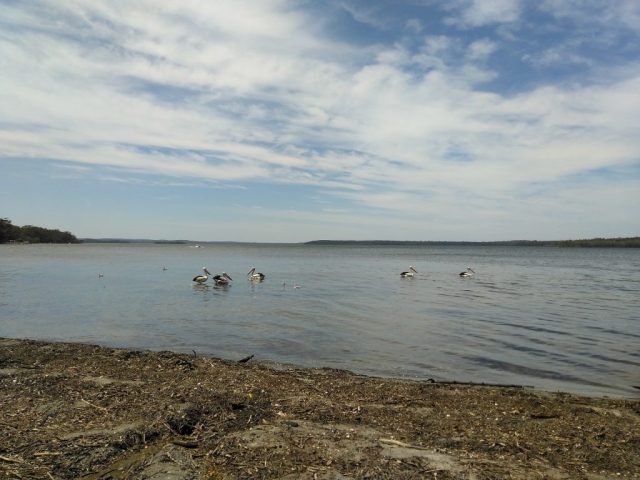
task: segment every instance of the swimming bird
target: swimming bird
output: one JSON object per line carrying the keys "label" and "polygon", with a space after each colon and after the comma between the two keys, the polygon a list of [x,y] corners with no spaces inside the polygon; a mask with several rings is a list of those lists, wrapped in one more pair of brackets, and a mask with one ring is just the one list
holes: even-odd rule
{"label": "swimming bird", "polygon": [[163,271],[166,271],[167,269],[167,267],[163,267]]}
{"label": "swimming bird", "polygon": [[300,289],[300,286],[298,285],[294,285],[293,288],[295,290]]}
{"label": "swimming bird", "polygon": [[469,267],[468,266],[467,270],[460,273],[460,277],[471,277],[471,276],[476,273]]}
{"label": "swimming bird", "polygon": [[104,277],[104,274],[100,273],[98,273],[98,277]]}
{"label": "swimming bird", "polygon": [[199,275],[193,278],[193,281],[199,284],[203,284],[204,283],[208,280],[208,276],[212,274],[208,271],[207,267],[203,267],[204,275]]}
{"label": "swimming bird", "polygon": [[410,266],[408,271],[401,272],[400,276],[404,278],[407,277],[414,277],[414,273],[419,273],[411,266]]}
{"label": "swimming bird", "polygon": [[253,267],[248,273],[247,275],[251,275],[251,280],[261,281],[264,280],[265,276],[263,273],[257,272],[256,274],[255,269],[255,267]]}
{"label": "swimming bird", "polygon": [[216,285],[228,285],[230,280],[232,282],[232,278],[224,272],[222,274],[213,276],[213,279]]}

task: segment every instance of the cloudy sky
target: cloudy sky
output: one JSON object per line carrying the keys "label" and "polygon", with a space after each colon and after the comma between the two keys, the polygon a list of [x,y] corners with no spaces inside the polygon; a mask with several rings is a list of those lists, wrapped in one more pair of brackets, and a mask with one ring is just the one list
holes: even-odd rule
{"label": "cloudy sky", "polygon": [[640,2],[636,0],[227,0],[48,0],[34,1],[4,0],[0,2],[0,214],[18,225],[31,224],[70,231],[81,237],[117,237],[284,242],[330,239],[457,240],[561,239],[640,235]]}

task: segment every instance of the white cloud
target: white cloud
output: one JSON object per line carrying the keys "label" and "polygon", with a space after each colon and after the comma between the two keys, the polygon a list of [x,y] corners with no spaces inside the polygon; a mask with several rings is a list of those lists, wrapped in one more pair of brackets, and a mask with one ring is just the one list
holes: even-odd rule
{"label": "white cloud", "polygon": [[482,39],[474,42],[469,45],[467,49],[467,57],[471,60],[483,60],[487,59],[490,55],[498,49],[498,45],[494,42],[488,39]]}
{"label": "white cloud", "polygon": [[516,22],[519,19],[522,8],[521,0],[450,0],[445,8],[450,11],[454,12],[446,21],[448,24],[457,25],[463,28],[478,27],[495,24]]}
{"label": "white cloud", "polygon": [[[487,66],[507,45],[490,36],[471,40],[450,35],[424,35],[418,49],[409,40],[357,46],[323,34],[324,18],[313,17],[286,0],[254,3],[224,1],[157,4],[153,2],[93,2],[78,0],[72,3],[43,2],[47,15],[34,6],[18,4],[0,6],[1,21],[14,25],[13,33],[0,36],[0,96],[0,124],[13,127],[0,127],[0,158],[51,159],[81,176],[87,167],[109,167],[115,171],[101,176],[104,181],[137,183],[146,173],[165,177],[177,187],[197,180],[221,186],[247,181],[319,187],[333,202],[321,218],[334,223],[364,215],[372,225],[371,211],[393,212],[412,224],[424,215],[444,227],[449,220],[452,229],[464,224],[470,210],[480,217],[511,219],[518,209],[504,207],[531,184],[554,185],[563,192],[563,180],[587,171],[622,168],[637,161],[640,67],[630,64],[620,76],[598,86],[541,86],[510,96],[477,88],[501,75]],[[459,1],[451,4],[449,22],[467,28],[519,21],[523,6],[519,1]],[[528,53],[527,61],[541,65],[564,62],[591,64],[567,45]],[[520,210],[542,215],[537,202],[520,199],[513,202]],[[409,18],[402,33],[418,36],[423,26],[419,19]],[[360,22],[373,22],[372,11],[349,9]],[[564,16],[561,4],[548,1],[544,7]],[[556,192],[549,204],[565,198]]]}

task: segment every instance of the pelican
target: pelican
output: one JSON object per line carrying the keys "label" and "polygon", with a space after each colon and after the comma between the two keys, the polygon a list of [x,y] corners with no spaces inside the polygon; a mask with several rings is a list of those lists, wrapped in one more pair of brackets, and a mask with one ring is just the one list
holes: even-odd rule
{"label": "pelican", "polygon": [[163,267],[163,271],[166,271],[167,269],[167,267]]}
{"label": "pelican", "polygon": [[401,272],[400,276],[404,278],[409,277],[414,277],[414,273],[419,273],[411,266],[410,266],[408,271]]}
{"label": "pelican", "polygon": [[471,276],[476,273],[469,267],[468,266],[467,270],[460,273],[460,277],[471,277]]}
{"label": "pelican", "polygon": [[104,277],[104,274],[100,273],[98,273],[98,277]]}
{"label": "pelican", "polygon": [[252,281],[257,280],[255,281],[260,281],[264,280],[265,276],[263,273],[257,272],[256,274],[255,270],[255,267],[253,267],[248,273],[247,275],[251,275],[251,279]]}
{"label": "pelican", "polygon": [[193,278],[193,281],[199,284],[203,284],[204,283],[208,280],[208,276],[211,275],[211,274],[206,267],[203,267],[204,274],[203,275],[199,275]]}
{"label": "pelican", "polygon": [[228,285],[230,280],[232,282],[232,278],[224,272],[220,275],[214,275],[213,279],[216,285]]}
{"label": "pelican", "polygon": [[295,290],[300,289],[300,286],[298,285],[294,285],[293,288]]}

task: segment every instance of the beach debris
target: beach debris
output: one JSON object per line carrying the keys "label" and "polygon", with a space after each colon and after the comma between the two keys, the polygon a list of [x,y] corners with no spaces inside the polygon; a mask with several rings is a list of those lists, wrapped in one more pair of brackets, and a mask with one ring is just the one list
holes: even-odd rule
{"label": "beach debris", "polygon": [[[334,478],[426,478],[474,478],[535,478],[529,473],[539,471],[537,478],[640,478],[638,427],[640,404],[636,398],[617,399],[582,397],[560,393],[460,383],[431,383],[367,377],[336,369],[273,368],[259,363],[248,368],[235,361],[167,352],[131,351],[89,345],[0,338],[0,382],[3,397],[3,415],[0,422],[0,478],[85,478],[90,471],[93,478],[160,478],[202,478],[213,471],[218,478],[268,478]],[[196,369],[181,371],[175,361],[188,360]]]}
{"label": "beach debris", "polygon": [[196,442],[188,442],[177,440],[175,440],[171,442],[174,445],[180,446],[184,448],[186,448],[193,449],[198,448],[199,444]]}
{"label": "beach debris", "polygon": [[253,354],[251,355],[250,355],[241,359],[242,360],[238,360],[239,363],[245,363],[251,360],[254,356]]}

